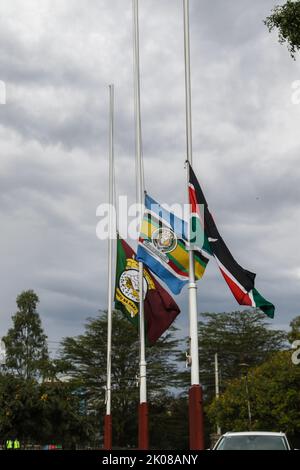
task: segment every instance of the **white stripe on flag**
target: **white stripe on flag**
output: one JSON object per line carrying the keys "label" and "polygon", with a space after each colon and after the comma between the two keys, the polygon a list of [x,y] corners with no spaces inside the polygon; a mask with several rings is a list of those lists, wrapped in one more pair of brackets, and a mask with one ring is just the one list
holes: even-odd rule
{"label": "white stripe on flag", "polygon": [[227,276],[238,286],[240,290],[246,294],[249,294],[246,290],[237,280],[226,268],[220,261],[217,257],[218,256],[214,255],[215,259],[216,259],[217,263],[222,271],[224,271]]}
{"label": "white stripe on flag", "polygon": [[187,281],[189,276],[187,275],[189,274],[183,275],[181,275],[176,272],[170,267],[169,267],[167,263],[164,262],[150,250],[141,242],[139,240],[139,246],[143,247],[151,256],[153,258],[164,268],[169,271],[172,275],[180,280],[185,281]]}

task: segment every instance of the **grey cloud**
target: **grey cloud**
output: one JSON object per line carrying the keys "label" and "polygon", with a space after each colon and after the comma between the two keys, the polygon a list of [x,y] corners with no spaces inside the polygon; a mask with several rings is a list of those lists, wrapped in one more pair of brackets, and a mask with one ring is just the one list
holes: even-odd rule
{"label": "grey cloud", "polygon": [[[8,105],[0,107],[0,208],[1,214],[0,275],[2,280],[0,311],[3,334],[15,309],[15,298],[22,289],[35,288],[41,296],[40,311],[49,336],[53,339],[81,331],[84,319],[106,306],[107,260],[107,243],[96,239],[96,206],[107,201],[108,107],[108,84],[114,81],[116,88],[116,177],[118,194],[128,194],[130,202],[135,199],[134,176],[134,137],[131,3],[123,0],[90,0],[88,4],[75,0],[70,4],[66,0],[34,1],[5,0],[1,3],[0,54],[0,79],[7,81]],[[273,6],[273,0],[247,2],[238,0],[221,1],[191,0],[191,23],[194,165],[221,233],[239,262],[257,273],[257,289],[277,306],[276,324],[287,324],[297,312],[300,261],[298,251],[299,202],[298,137],[299,107],[290,104],[291,83],[299,76],[299,69],[273,35],[269,34],[262,22]],[[140,5],[142,115],[144,163],[147,191],[160,202],[186,202],[185,171],[185,120],[182,1],[142,0]],[[239,309],[213,262],[199,285],[199,310],[223,311]],[[185,331],[187,327],[187,290],[176,299],[183,310],[177,324]]]}

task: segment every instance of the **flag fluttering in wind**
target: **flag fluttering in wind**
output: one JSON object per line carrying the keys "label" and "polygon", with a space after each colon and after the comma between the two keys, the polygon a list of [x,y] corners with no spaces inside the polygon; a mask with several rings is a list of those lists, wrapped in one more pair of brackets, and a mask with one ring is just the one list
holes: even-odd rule
{"label": "flag fluttering in wind", "polygon": [[[189,259],[187,229],[187,224],[181,219],[166,210],[147,194],[145,200],[145,209],[139,241],[137,255],[137,259],[146,265],[162,280],[163,280],[174,294],[179,294],[185,284],[189,283]],[[196,279],[200,279],[203,275],[210,256],[203,251],[195,251],[195,273]]]}
{"label": "flag fluttering in wind", "polygon": [[[209,211],[207,202],[191,166],[189,166],[189,195],[192,213],[196,221],[191,224],[195,227],[202,225],[201,231],[204,228],[205,235],[210,247],[210,250],[216,260],[222,274],[232,293],[240,305],[256,307],[260,309],[271,318],[273,318],[275,309],[274,305],[261,296],[255,287],[255,280],[256,274],[248,271],[241,267],[236,261],[227,247],[218,230],[212,216]],[[201,214],[198,207],[202,205],[204,220],[201,220]]]}
{"label": "flag fluttering in wind", "polygon": [[[139,265],[133,250],[124,240],[118,238],[117,245],[117,260],[116,279],[115,302],[115,308],[121,311],[128,319],[132,323],[138,328],[139,322]],[[179,308],[171,296],[154,278],[146,268],[144,268],[143,288],[144,292],[144,305],[146,336],[148,343],[153,344],[170,326],[180,312]]]}

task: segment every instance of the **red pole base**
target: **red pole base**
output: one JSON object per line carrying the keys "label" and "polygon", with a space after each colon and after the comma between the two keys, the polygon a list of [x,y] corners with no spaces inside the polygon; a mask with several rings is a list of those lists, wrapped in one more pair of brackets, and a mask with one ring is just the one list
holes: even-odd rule
{"label": "red pole base", "polygon": [[106,450],[112,450],[112,416],[110,415],[106,415],[104,419],[104,444],[103,448]]}
{"label": "red pole base", "polygon": [[203,398],[202,387],[199,385],[192,385],[189,391],[189,422],[190,450],[204,450],[205,446],[204,441],[204,428],[203,405]]}
{"label": "red pole base", "polygon": [[139,406],[138,413],[139,417],[138,438],[138,446],[139,450],[149,450],[149,442],[148,421],[148,403],[140,403]]}

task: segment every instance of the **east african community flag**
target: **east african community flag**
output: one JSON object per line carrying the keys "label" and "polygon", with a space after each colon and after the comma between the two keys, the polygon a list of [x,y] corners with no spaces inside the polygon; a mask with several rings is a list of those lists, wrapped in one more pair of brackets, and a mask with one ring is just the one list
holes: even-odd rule
{"label": "east african community flag", "polygon": [[[115,300],[115,308],[121,311],[131,323],[138,328],[139,324],[139,266],[134,250],[122,239],[118,238],[117,243],[117,262],[116,277]],[[171,296],[158,282],[145,267],[144,269],[143,285],[144,297],[144,306],[146,337],[149,344],[153,344],[170,326],[180,312],[179,308]]]}
{"label": "east african community flag", "polygon": [[[240,305],[252,306],[260,309],[271,318],[273,318],[275,309],[274,305],[261,296],[255,287],[255,274],[243,268],[236,262],[221,236],[212,217],[208,208],[208,205],[198,181],[191,166],[189,168],[189,195],[193,218],[192,227],[201,227],[202,232],[204,226],[205,239],[209,244],[211,252],[216,260],[220,270],[226,282],[235,298]],[[203,217],[201,217],[200,206],[202,210]]]}
{"label": "east african community flag", "polygon": [[[187,233],[188,232],[186,222],[165,209],[147,194],[145,197],[145,209],[139,241],[137,255],[137,259],[142,262],[152,270],[159,278],[165,282],[171,291],[175,294],[179,294],[185,284],[189,283],[189,245]],[[194,252],[195,264],[195,275],[196,279],[200,279],[203,275],[209,259],[209,254],[203,250],[198,250]]]}

